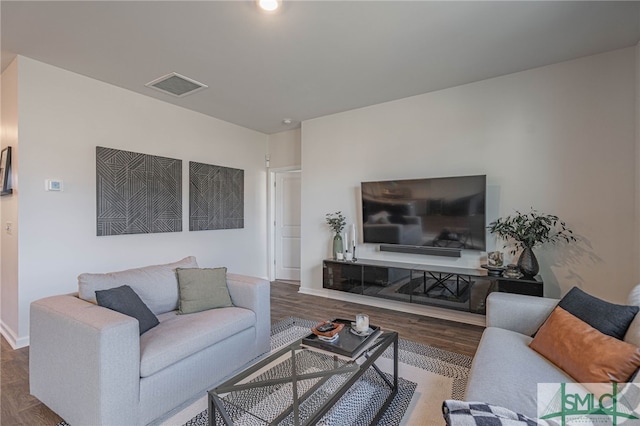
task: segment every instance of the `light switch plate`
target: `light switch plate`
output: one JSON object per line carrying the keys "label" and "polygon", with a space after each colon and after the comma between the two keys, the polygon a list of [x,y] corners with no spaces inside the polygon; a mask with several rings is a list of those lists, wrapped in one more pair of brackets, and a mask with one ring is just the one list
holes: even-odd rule
{"label": "light switch plate", "polygon": [[45,181],[45,190],[48,191],[62,191],[63,189],[63,182],[62,180],[52,179],[48,179],[46,180]]}

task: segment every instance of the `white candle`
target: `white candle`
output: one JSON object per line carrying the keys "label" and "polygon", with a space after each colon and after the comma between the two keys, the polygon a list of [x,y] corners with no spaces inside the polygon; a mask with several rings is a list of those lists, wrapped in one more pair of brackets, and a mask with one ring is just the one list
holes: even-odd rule
{"label": "white candle", "polygon": [[356,245],[356,225],[357,224],[353,223],[351,225],[351,248],[355,247]]}
{"label": "white candle", "polygon": [[362,314],[358,314],[356,317],[356,327],[357,331],[362,332],[366,332],[369,328],[369,319],[368,315]]}

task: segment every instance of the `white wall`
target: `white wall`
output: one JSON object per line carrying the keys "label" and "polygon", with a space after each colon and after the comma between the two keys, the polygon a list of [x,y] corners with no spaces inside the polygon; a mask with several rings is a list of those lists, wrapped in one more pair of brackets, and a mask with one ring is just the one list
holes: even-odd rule
{"label": "white wall", "polygon": [[[636,117],[636,172],[635,176],[636,194],[636,210],[635,214],[636,220],[636,253],[640,253],[640,41],[636,46],[636,101],[635,105]],[[640,262],[636,262],[637,272],[640,280]]]}
{"label": "white wall", "polygon": [[[19,115],[20,119],[19,216],[19,338],[28,336],[29,302],[45,296],[75,291],[77,286],[76,276],[83,272],[103,272],[177,260],[195,254],[201,267],[227,266],[230,271],[263,277],[267,276],[266,231],[266,198],[267,174],[264,162],[268,136],[26,58],[19,56]],[[183,171],[183,231],[173,233],[96,237],[96,211],[95,146],[101,146],[181,159]],[[245,229],[188,232],[188,164],[189,160],[242,169],[245,173]],[[63,179],[65,192],[44,192],[44,181],[48,178]]]}
{"label": "white wall", "polygon": [[[16,341],[19,320],[18,315],[18,301],[19,297],[18,280],[18,207],[17,198],[18,190],[14,188],[14,194],[0,197],[0,329],[9,341]],[[1,106],[0,113],[0,149],[12,147],[13,181],[17,186],[15,169],[18,163],[18,61],[13,61],[2,74],[0,89]],[[14,229],[11,234],[6,232],[5,227],[7,222],[13,223]]]}
{"label": "white wall", "polygon": [[275,169],[286,167],[301,166],[301,129],[299,128],[273,134],[268,136],[268,148],[270,160],[270,168]]}
{"label": "white wall", "polygon": [[[302,288],[314,290],[322,288],[322,259],[330,255],[331,234],[324,220],[325,213],[341,210],[350,221],[360,222],[359,187],[360,181],[481,174],[487,174],[489,220],[533,207],[541,211],[559,215],[582,238],[582,242],[571,247],[545,247],[536,250],[547,295],[557,297],[576,285],[593,294],[616,302],[623,302],[628,291],[638,280],[635,222],[635,123],[637,119],[635,108],[635,48],[629,48],[566,62],[303,122],[302,131],[303,198],[302,203]],[[480,252],[468,252],[460,259],[377,252],[377,245],[359,245],[360,258],[381,258],[433,264],[480,266]],[[488,249],[494,248],[494,239],[490,238]]]}

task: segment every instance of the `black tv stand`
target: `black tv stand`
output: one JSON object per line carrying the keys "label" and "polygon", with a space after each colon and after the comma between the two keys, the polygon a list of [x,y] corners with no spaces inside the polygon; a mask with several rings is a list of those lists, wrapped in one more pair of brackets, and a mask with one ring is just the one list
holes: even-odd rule
{"label": "black tv stand", "polygon": [[323,261],[323,288],[401,302],[434,306],[479,314],[486,314],[486,298],[489,293],[496,291],[516,293],[543,297],[543,283],[537,276],[534,280],[488,276],[486,270],[478,268],[470,268],[417,264],[369,259],[359,259],[355,261],[337,261],[328,259]]}
{"label": "black tv stand", "polygon": [[[463,275],[451,273],[445,273],[429,271],[423,271],[423,282],[424,294],[428,294],[434,290],[442,288],[445,293],[458,298],[462,297],[472,283],[471,277]],[[447,285],[447,282],[452,279],[455,279],[456,283],[455,288],[450,289]],[[435,282],[427,288],[427,274]],[[462,287],[460,286],[462,281]]]}

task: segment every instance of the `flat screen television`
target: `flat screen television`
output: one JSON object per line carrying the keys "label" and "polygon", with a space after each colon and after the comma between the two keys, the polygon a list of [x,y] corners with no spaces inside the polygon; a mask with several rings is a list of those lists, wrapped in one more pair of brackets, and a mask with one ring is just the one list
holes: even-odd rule
{"label": "flat screen television", "polygon": [[467,176],[367,182],[361,182],[363,239],[364,243],[397,244],[407,246],[434,247],[457,249],[486,250],[486,213],[485,209],[486,189],[486,175]]}

